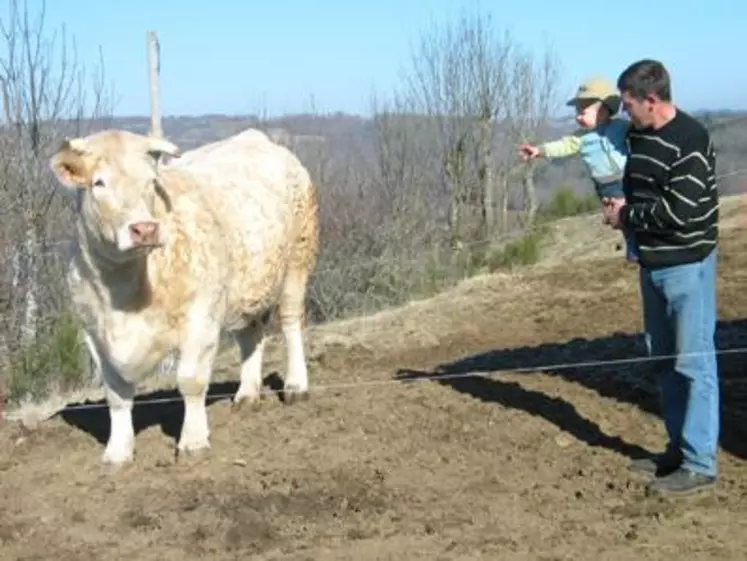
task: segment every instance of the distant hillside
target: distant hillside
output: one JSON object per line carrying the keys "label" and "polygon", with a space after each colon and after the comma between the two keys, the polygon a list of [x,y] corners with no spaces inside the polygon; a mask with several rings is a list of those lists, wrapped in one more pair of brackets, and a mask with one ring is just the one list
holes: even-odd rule
{"label": "distant hillside", "polygon": [[[325,157],[341,162],[371,163],[375,161],[376,149],[376,130],[372,119],[343,113],[335,113],[325,115],[295,114],[262,121],[255,115],[227,115],[215,114],[196,116],[169,116],[162,119],[165,135],[186,150],[226,137],[251,126],[266,130],[282,142],[291,144],[305,162],[313,166],[320,153],[318,143],[323,142]],[[728,173],[745,166],[747,159],[747,112],[720,110],[693,112],[712,129],[718,152],[720,173]],[[549,190],[562,184],[580,192],[586,192],[589,187],[585,181],[582,168],[578,162],[572,160],[543,166],[538,175],[537,182],[541,197]],[[106,125],[146,134],[149,127],[149,117],[132,116],[115,118]],[[724,193],[747,192],[745,177],[730,177],[721,181]],[[547,139],[572,131],[574,127],[573,119],[566,118],[553,121]]]}

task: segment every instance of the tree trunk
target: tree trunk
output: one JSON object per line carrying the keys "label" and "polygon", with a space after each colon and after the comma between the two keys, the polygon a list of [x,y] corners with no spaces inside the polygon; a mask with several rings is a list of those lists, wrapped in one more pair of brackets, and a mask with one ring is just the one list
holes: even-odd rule
{"label": "tree trunk", "polygon": [[509,197],[508,180],[505,176],[501,181],[501,190],[499,198],[500,208],[499,206],[500,216],[500,227],[502,233],[508,230],[508,217]]}
{"label": "tree trunk", "polygon": [[538,203],[536,195],[536,191],[534,181],[534,164],[529,164],[526,169],[523,181],[525,206],[527,213],[527,226],[532,226],[534,222],[538,208]]}
{"label": "tree trunk", "polygon": [[35,340],[37,331],[37,324],[39,307],[38,302],[38,258],[39,242],[33,225],[28,225],[23,247],[14,251],[12,260],[13,274],[12,284],[14,292],[19,291],[23,293],[23,313],[20,328],[20,341],[23,346],[30,344]]}
{"label": "tree trunk", "polygon": [[10,293],[3,293],[0,293],[0,398],[0,421],[2,420],[4,403],[5,397],[7,394],[11,370],[11,352],[9,335]]}
{"label": "tree trunk", "polygon": [[450,244],[452,250],[457,250],[461,248],[461,226],[461,215],[464,197],[464,175],[465,145],[466,137],[463,135],[458,138],[453,147],[451,147],[443,157],[443,164],[445,175],[449,184],[451,193],[451,202],[449,218],[450,236]]}
{"label": "tree trunk", "polygon": [[480,191],[482,198],[483,231],[488,236],[492,235],[495,231],[497,210],[496,205],[495,188],[492,163],[492,137],[491,130],[492,122],[490,118],[480,120],[480,125],[479,161],[478,176],[480,183]]}
{"label": "tree trunk", "polygon": [[38,282],[38,258],[39,242],[32,225],[27,233],[25,250],[27,262],[27,289],[25,301],[24,314],[23,334],[25,343],[33,342],[36,338],[39,307]]}
{"label": "tree trunk", "polygon": [[458,250],[461,246],[461,196],[459,184],[455,183],[452,188],[452,194],[449,212],[450,246],[452,250]]}

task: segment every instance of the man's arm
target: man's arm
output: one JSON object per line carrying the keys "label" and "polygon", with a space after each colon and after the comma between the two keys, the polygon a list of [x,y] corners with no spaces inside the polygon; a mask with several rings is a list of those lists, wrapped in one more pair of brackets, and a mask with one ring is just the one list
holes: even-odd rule
{"label": "man's arm", "polygon": [[697,138],[686,146],[681,157],[671,166],[668,184],[663,186],[664,195],[655,201],[624,205],[620,210],[620,219],[623,225],[635,229],[654,231],[667,231],[676,230],[686,225],[693,217],[698,215],[699,200],[707,190],[708,179],[711,174],[707,157],[708,139]]}

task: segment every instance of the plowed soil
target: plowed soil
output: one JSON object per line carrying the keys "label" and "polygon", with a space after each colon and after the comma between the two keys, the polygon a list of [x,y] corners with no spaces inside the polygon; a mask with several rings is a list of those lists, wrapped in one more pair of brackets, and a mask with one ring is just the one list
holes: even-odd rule
{"label": "plowed soil", "polygon": [[[526,560],[744,559],[747,544],[747,380],[744,354],[720,355],[723,402],[723,429],[719,486],[705,494],[674,500],[645,495],[646,478],[627,471],[630,458],[663,447],[664,438],[650,362],[627,362],[599,365],[587,363],[643,356],[636,270],[611,251],[594,259],[474,279],[439,297],[377,316],[312,330],[309,334],[313,390],[309,400],[287,406],[269,395],[258,410],[232,410],[224,395],[235,390],[238,371],[228,355],[217,372],[210,413],[212,452],[201,459],[174,458],[174,447],[183,409],[179,401],[137,406],[136,462],[113,474],[101,468],[98,461],[109,430],[106,408],[63,412],[31,431],[9,421],[0,430],[0,559],[15,560],[278,560],[450,560],[487,559]],[[720,257],[720,349],[747,347],[747,256],[742,228],[725,232]],[[284,346],[279,342],[267,352],[268,385],[282,375]],[[176,396],[168,391],[141,395],[141,400]]]}

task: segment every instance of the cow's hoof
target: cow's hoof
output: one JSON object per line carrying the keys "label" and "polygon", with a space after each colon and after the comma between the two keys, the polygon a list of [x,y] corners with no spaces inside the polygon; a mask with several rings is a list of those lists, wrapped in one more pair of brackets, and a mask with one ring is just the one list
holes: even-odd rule
{"label": "cow's hoof", "polygon": [[248,411],[258,411],[261,407],[262,402],[261,395],[237,395],[234,396],[231,406],[231,411],[238,412],[243,410]]}
{"label": "cow's hoof", "polygon": [[195,442],[181,443],[177,446],[176,455],[180,459],[185,459],[189,458],[200,459],[206,457],[210,454],[211,450],[210,444],[206,441],[197,441]]}
{"label": "cow's hoof", "polygon": [[101,471],[106,475],[112,475],[118,473],[133,463],[133,458],[132,454],[120,454],[118,455],[105,452],[102,457],[100,463]]}
{"label": "cow's hoof", "polygon": [[299,386],[294,384],[290,384],[285,386],[282,392],[282,400],[284,404],[289,405],[302,401],[308,400],[309,394],[308,389],[303,389]]}
{"label": "cow's hoof", "polygon": [[127,468],[128,464],[124,463],[117,464],[101,462],[100,465],[100,471],[103,476],[114,476],[119,474]]}
{"label": "cow's hoof", "polygon": [[185,466],[183,465],[190,466],[199,464],[209,459],[211,452],[209,448],[193,448],[181,449],[177,448],[175,456],[175,464]]}
{"label": "cow's hoof", "polygon": [[105,466],[112,466],[114,469],[132,462],[134,454],[132,449],[111,448],[107,447],[101,457],[101,463]]}

